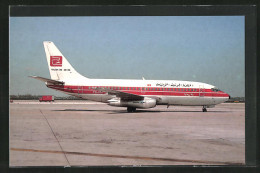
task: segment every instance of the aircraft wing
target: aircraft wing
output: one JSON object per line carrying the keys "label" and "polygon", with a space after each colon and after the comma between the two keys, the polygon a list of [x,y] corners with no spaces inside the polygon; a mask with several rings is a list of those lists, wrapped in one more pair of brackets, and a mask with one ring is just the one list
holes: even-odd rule
{"label": "aircraft wing", "polygon": [[[115,96],[121,98],[121,100],[128,101],[130,101],[143,100],[145,96],[138,95],[130,93],[119,91],[117,90],[107,89],[100,87],[96,87],[95,90],[108,93],[110,95],[117,95]],[[156,96],[149,96],[147,97],[152,98],[159,101],[160,99],[161,101],[161,98]]]}
{"label": "aircraft wing", "polygon": [[128,101],[139,100],[143,100],[144,98],[144,96],[136,95],[137,94],[128,93],[120,91],[115,90],[107,89],[100,87],[96,87],[95,90],[108,93],[110,95],[117,95],[115,96],[121,98],[121,100]]}
{"label": "aircraft wing", "polygon": [[28,76],[30,77],[41,81],[50,83],[51,84],[64,84],[64,82],[59,81],[50,79],[37,76]]}

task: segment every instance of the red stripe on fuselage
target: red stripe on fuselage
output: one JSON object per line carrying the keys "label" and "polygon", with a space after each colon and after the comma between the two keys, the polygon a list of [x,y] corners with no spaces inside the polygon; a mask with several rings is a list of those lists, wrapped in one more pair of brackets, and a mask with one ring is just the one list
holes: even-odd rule
{"label": "red stripe on fuselage", "polygon": [[56,85],[48,85],[47,87],[58,90],[70,93],[83,94],[104,94],[107,92],[101,92],[94,89],[96,87],[112,89],[112,90],[116,90],[128,93],[139,95],[150,95],[159,96],[157,95],[164,96],[196,96],[217,97],[229,97],[229,95],[228,94],[221,91],[216,92],[211,90],[212,89],[192,88],[173,88],[153,87],[126,87],[112,86],[114,87],[108,86],[84,86]]}

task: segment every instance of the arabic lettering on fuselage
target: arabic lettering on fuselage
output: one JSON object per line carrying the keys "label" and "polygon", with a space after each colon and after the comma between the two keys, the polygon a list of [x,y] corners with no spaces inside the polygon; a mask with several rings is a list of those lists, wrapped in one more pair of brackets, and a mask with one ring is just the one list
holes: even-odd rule
{"label": "arabic lettering on fuselage", "polygon": [[192,84],[185,84],[181,83],[183,84],[179,83],[156,83],[156,86],[165,87],[191,87],[194,85]]}

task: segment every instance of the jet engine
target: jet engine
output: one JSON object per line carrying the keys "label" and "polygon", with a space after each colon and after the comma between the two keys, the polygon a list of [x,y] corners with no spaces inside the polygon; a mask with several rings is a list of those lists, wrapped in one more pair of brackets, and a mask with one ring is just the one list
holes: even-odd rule
{"label": "jet engine", "polygon": [[152,108],[156,106],[156,100],[151,98],[144,98],[143,100],[131,101],[126,101],[122,100],[119,98],[114,98],[110,100],[108,100],[110,106],[127,107],[140,108],[144,109],[148,108]]}

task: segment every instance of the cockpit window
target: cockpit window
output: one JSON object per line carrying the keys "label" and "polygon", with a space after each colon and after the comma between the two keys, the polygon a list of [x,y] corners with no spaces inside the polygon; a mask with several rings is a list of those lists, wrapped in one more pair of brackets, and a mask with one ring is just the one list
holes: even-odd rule
{"label": "cockpit window", "polygon": [[221,91],[220,89],[216,88],[211,88],[212,91],[216,92]]}

